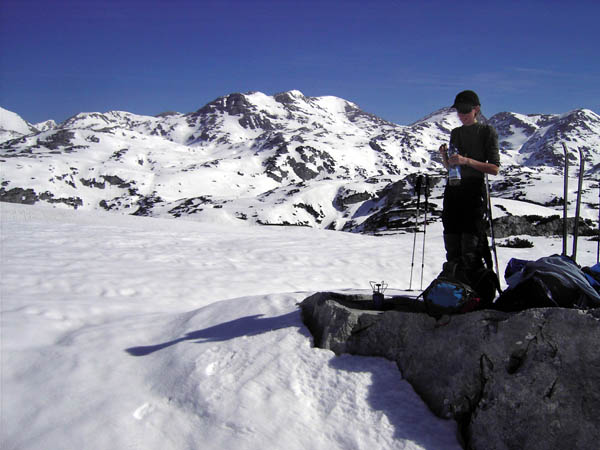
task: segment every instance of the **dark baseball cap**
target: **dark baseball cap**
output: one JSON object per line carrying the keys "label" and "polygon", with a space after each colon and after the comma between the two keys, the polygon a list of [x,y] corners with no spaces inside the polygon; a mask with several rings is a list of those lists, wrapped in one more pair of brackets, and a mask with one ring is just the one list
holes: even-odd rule
{"label": "dark baseball cap", "polygon": [[480,106],[479,98],[475,92],[471,91],[463,91],[458,93],[458,94],[454,100],[454,105],[453,103],[452,108],[456,108],[457,105],[463,105]]}
{"label": "dark baseball cap", "polygon": [[452,108],[456,108],[457,110],[461,109],[465,110],[465,107],[471,107],[471,109],[476,106],[480,106],[480,102],[478,96],[474,91],[470,90],[466,90],[459,93],[456,97],[452,106]]}

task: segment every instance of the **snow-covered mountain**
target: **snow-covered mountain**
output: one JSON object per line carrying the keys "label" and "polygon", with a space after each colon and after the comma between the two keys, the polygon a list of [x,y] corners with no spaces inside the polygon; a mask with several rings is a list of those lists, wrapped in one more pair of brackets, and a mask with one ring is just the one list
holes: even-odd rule
{"label": "snow-covered mountain", "polygon": [[513,113],[498,113],[489,120],[499,133],[501,147],[506,160],[521,165],[532,167],[563,166],[564,160],[563,141],[571,152],[569,160],[574,163],[578,161],[577,148],[581,148],[584,152],[586,165],[592,173],[597,173],[599,169],[600,141],[600,115],[584,108],[559,115],[525,115]]}
{"label": "snow-covered mountain", "polygon": [[56,127],[57,123],[53,120],[50,119],[45,121],[34,124],[33,126],[36,130],[41,131],[47,131],[52,129]]}
{"label": "snow-covered mountain", "polygon": [[[297,90],[269,96],[259,92],[222,96],[193,113],[166,113],[153,117],[120,111],[80,113],[57,125],[47,122],[33,126],[8,111],[2,113],[0,125],[4,142],[0,143],[0,157],[2,164],[0,200],[21,203],[49,202],[90,210],[101,208],[131,214],[165,217],[187,217],[195,220],[225,222],[244,220],[258,224],[296,225],[369,232],[402,226],[409,222],[414,201],[412,193],[416,172],[431,175],[433,218],[441,195],[444,173],[436,148],[448,140],[451,129],[460,125],[455,113],[444,108],[408,126],[393,124],[361,110],[356,104],[337,97],[307,97]],[[600,116],[584,108],[560,115],[526,115],[501,112],[488,120],[499,132],[503,164],[501,176],[493,178],[494,193],[508,200],[517,199],[556,209],[562,202],[563,141],[575,161],[578,146],[585,152],[584,216],[597,219],[597,194],[590,189],[596,185],[600,162]]]}
{"label": "snow-covered mountain", "polygon": [[28,135],[39,131],[34,126],[23,119],[17,114],[0,107],[0,140],[1,142],[16,138],[24,135]]}

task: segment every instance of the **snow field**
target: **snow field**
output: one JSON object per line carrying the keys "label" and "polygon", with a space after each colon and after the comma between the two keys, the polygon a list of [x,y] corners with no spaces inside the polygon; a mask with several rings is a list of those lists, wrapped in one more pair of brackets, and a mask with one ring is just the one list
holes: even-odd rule
{"label": "snow field", "polygon": [[[190,222],[0,203],[1,230],[1,345],[2,369],[1,448],[14,449],[80,448],[198,449],[238,448],[341,449],[385,448],[396,449],[458,449],[455,423],[436,419],[404,380],[394,364],[381,358],[335,356],[332,352],[312,347],[312,339],[302,322],[297,304],[313,292],[325,290],[369,291],[369,280],[387,281],[392,294],[408,287],[413,234],[377,237],[303,228],[257,227]],[[443,256],[440,223],[427,227],[424,287],[440,272]],[[536,243],[533,249],[498,249],[501,268],[511,257],[534,258],[561,251],[560,239],[527,238]],[[595,243],[579,240],[579,263],[586,266],[595,262]],[[418,234],[412,287],[419,287],[422,233]]]}
{"label": "snow field", "polygon": [[47,207],[2,204],[2,448],[139,448],[150,449],[293,448],[457,448],[454,423],[434,418],[391,362],[374,358],[334,357],[333,352],[312,348],[312,340],[301,321],[297,303],[316,290],[368,288],[368,274],[385,278],[397,269],[397,261],[378,258],[379,252],[391,256],[393,239],[296,228],[238,227],[54,209]]}

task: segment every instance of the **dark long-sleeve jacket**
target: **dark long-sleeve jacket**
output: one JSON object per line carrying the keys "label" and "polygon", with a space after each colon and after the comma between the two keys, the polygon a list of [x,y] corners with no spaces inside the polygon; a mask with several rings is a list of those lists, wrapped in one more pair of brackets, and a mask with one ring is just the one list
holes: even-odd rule
{"label": "dark long-sleeve jacket", "polygon": [[[450,142],[456,146],[460,155],[480,161],[490,163],[500,167],[500,163],[498,139],[497,133],[493,126],[479,123],[475,124],[456,128],[452,130],[451,135]],[[461,168],[461,174],[463,179],[470,178],[484,178],[484,174],[464,164]]]}

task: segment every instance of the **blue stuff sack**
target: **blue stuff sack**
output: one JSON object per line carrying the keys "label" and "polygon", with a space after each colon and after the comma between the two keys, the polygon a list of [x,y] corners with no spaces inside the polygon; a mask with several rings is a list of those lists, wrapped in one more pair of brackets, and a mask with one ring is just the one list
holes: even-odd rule
{"label": "blue stuff sack", "polygon": [[426,310],[429,315],[437,318],[446,315],[469,312],[478,308],[480,303],[480,299],[472,288],[466,284],[456,280],[444,277],[438,277],[432,282],[422,294]]}
{"label": "blue stuff sack", "polygon": [[586,267],[582,268],[582,272],[583,271],[586,278],[590,284],[596,291],[600,293],[600,262],[590,267]]}
{"label": "blue stuff sack", "polygon": [[514,258],[511,258],[508,262],[505,270],[504,277],[507,281],[511,276],[520,271],[525,267],[527,263],[531,262],[530,260],[526,260]]}

